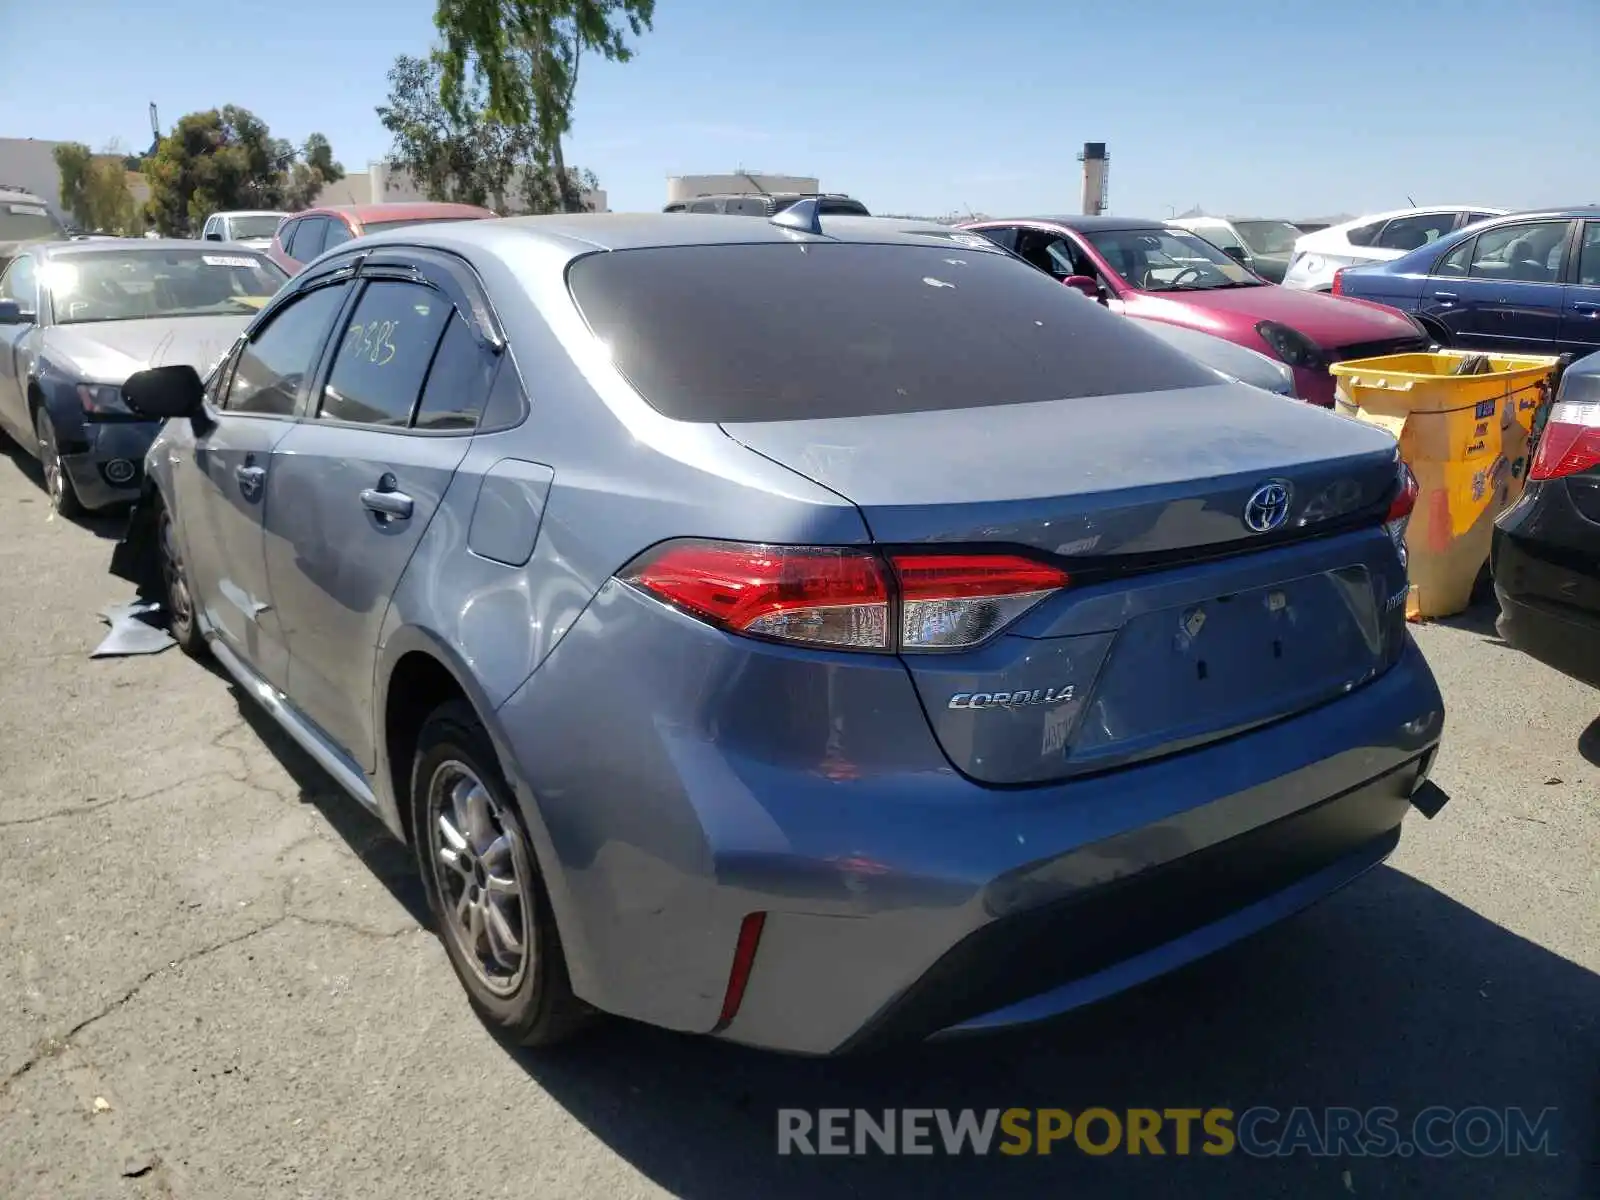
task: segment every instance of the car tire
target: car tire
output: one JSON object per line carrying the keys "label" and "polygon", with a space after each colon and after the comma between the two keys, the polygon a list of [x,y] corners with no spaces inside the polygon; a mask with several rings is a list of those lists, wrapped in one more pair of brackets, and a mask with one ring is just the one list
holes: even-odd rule
{"label": "car tire", "polygon": [[86,511],[61,461],[54,427],[46,407],[40,403],[35,415],[36,450],[45,478],[45,487],[53,510],[64,518],[80,517]]}
{"label": "car tire", "polygon": [[518,1045],[540,1047],[566,1040],[586,1024],[593,1012],[573,994],[559,935],[531,842],[486,730],[468,704],[451,700],[425,719],[418,738],[411,780],[412,838],[428,902],[450,962],[480,1018],[498,1038]]}
{"label": "car tire", "polygon": [[157,552],[160,558],[163,595],[168,631],[184,654],[196,659],[208,657],[209,650],[195,613],[193,593],[175,524],[165,504],[161,504],[157,511]]}

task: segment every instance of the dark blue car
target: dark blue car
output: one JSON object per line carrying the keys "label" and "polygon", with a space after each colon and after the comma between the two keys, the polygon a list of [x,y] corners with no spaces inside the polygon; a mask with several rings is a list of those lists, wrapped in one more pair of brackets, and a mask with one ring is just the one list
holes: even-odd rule
{"label": "dark blue car", "polygon": [[1343,269],[1335,275],[1333,293],[1392,306],[1416,316],[1439,342],[1456,347],[1517,352],[1589,354],[1600,350],[1600,208],[1585,207],[1501,216],[1446,235],[1393,261]]}

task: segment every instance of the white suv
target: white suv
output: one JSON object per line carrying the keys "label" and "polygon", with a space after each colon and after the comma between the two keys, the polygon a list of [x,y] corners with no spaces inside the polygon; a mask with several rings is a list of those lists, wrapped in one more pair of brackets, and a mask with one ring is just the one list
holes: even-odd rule
{"label": "white suv", "polygon": [[1503,215],[1507,210],[1485,206],[1439,205],[1372,214],[1298,238],[1283,285],[1292,289],[1330,292],[1334,273],[1344,266],[1391,260],[1438,239],[1455,230],[1493,216]]}
{"label": "white suv", "polygon": [[201,234],[202,240],[236,242],[264,250],[270,246],[278,226],[286,214],[276,211],[255,210],[212,213],[207,219]]}

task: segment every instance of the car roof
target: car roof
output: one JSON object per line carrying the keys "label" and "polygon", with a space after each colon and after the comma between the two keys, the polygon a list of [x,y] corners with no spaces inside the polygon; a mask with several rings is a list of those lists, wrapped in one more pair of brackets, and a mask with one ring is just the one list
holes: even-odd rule
{"label": "car roof", "polygon": [[409,201],[320,206],[285,215],[297,217],[320,214],[335,214],[353,217],[362,223],[382,217],[407,218],[434,216],[456,216],[472,213],[489,213],[493,210],[473,205],[444,202]]}
{"label": "car roof", "polygon": [[143,250],[150,251],[188,250],[198,253],[217,253],[220,248],[226,247],[230,253],[254,256],[268,262],[263,252],[242,244],[226,242],[203,242],[192,239],[162,238],[96,238],[91,240],[59,240],[30,246],[29,250],[51,259],[71,256],[90,255]]}
{"label": "car roof", "polygon": [[219,210],[209,215],[216,217],[259,216],[269,216],[282,217],[290,215],[278,210]]}
{"label": "car roof", "polygon": [[872,244],[928,245],[931,237],[947,243],[960,229],[930,221],[825,214],[821,219],[821,237],[763,220],[717,214],[669,213],[607,213],[603,214],[565,214],[501,218],[493,221],[453,223],[431,227],[424,225],[367,235],[362,244],[417,243],[480,248],[495,252],[532,241],[567,247],[574,255],[594,251],[743,244],[793,244],[796,240]]}
{"label": "car roof", "polygon": [[1510,211],[1499,207],[1472,204],[1440,203],[1435,204],[1403,208],[1365,214],[1329,227],[1338,230],[1359,227],[1368,223],[1433,212],[1457,210],[1488,213],[1492,215],[1506,214]]}
{"label": "car roof", "polygon": [[985,225],[1027,223],[1052,224],[1083,232],[1132,230],[1139,229],[1159,229],[1168,227],[1171,222],[1144,218],[1103,215],[1036,215],[999,218],[988,218],[976,223]]}

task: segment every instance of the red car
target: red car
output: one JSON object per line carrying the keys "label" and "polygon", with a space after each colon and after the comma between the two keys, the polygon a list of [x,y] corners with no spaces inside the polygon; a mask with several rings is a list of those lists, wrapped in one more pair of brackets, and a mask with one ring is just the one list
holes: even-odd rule
{"label": "red car", "polygon": [[1200,330],[1285,362],[1294,372],[1297,396],[1330,409],[1334,402],[1334,382],[1326,368],[1334,361],[1427,349],[1431,342],[1424,329],[1406,314],[1387,306],[1283,288],[1258,277],[1221,250],[1190,231],[1149,220],[1104,216],[1071,216],[969,222],[959,227],[981,234],[1058,279],[1121,313]]}
{"label": "red car", "polygon": [[292,276],[325,250],[365,234],[416,224],[493,218],[498,215],[490,210],[465,204],[424,202],[395,202],[374,204],[318,207],[293,214],[280,223],[267,253],[275,263]]}

